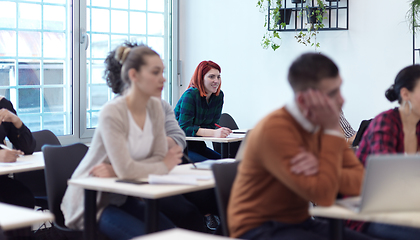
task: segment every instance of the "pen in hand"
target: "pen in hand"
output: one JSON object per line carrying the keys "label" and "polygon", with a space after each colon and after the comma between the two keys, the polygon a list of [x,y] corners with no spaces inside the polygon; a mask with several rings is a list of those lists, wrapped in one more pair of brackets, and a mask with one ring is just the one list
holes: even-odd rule
{"label": "pen in hand", "polygon": [[186,160],[194,166],[194,168],[197,168],[194,162],[189,158],[187,154],[184,153],[183,155]]}
{"label": "pen in hand", "polygon": [[[3,144],[0,144],[0,147],[3,149],[14,151],[15,150]],[[18,154],[19,156],[23,156],[23,152],[22,154]]]}
{"label": "pen in hand", "polygon": [[214,125],[218,128],[222,128],[219,124],[215,123]]}

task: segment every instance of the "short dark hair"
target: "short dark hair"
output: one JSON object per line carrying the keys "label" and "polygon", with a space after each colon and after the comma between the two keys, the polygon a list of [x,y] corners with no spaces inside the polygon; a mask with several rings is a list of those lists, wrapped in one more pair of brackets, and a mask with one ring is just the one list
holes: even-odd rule
{"label": "short dark hair", "polygon": [[385,95],[387,99],[391,102],[392,102],[396,100],[400,103],[402,102],[402,99],[400,95],[400,90],[405,87],[408,91],[412,92],[420,79],[420,65],[416,64],[417,65],[411,65],[407,67],[406,67],[399,72],[396,77],[394,83],[391,87],[386,90]]}
{"label": "short dark hair", "polygon": [[338,76],[339,72],[338,68],[334,62],[329,58],[324,55],[317,53],[306,53],[297,58],[292,64],[289,69],[288,80],[292,88],[295,92],[302,91],[313,88],[316,89],[320,81],[326,78],[333,78]]}

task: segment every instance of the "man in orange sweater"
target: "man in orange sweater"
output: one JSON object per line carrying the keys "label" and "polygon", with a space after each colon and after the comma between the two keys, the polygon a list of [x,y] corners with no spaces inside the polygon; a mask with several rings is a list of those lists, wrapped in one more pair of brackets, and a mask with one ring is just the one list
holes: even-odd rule
{"label": "man in orange sweater", "polygon": [[[260,121],[250,133],[244,157],[238,169],[238,174],[233,186],[228,209],[228,224],[231,237],[249,239],[300,239],[305,240],[328,239],[328,223],[318,219],[312,219],[308,212],[309,202],[322,206],[328,206],[333,204],[338,193],[349,195],[360,195],[364,168],[347,144],[339,125],[339,119],[341,108],[344,102],[340,90],[342,82],[337,66],[323,54],[309,53],[301,56],[293,62],[289,70],[288,79],[295,95],[294,101],[273,112]],[[359,233],[345,229],[345,239],[372,239]]]}

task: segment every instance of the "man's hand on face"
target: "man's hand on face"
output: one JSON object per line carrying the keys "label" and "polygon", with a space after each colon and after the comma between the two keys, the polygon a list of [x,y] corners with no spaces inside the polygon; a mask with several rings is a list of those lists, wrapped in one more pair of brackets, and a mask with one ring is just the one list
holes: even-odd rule
{"label": "man's hand on face", "polygon": [[337,130],[340,131],[339,121],[339,117],[340,113],[338,107],[334,103],[328,96],[317,90],[309,89],[298,94],[298,103],[303,110],[304,115],[312,124],[319,125],[325,129]]}

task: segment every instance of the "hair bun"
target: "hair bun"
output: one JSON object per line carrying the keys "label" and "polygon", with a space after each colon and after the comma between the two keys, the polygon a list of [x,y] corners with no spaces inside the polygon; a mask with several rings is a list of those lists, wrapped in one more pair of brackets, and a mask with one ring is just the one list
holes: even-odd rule
{"label": "hair bun", "polygon": [[115,53],[115,59],[122,65],[126,59],[131,49],[130,47],[129,47],[122,46],[118,47]]}
{"label": "hair bun", "polygon": [[395,92],[394,87],[394,83],[392,86],[387,89],[385,93],[385,97],[391,102],[392,102],[398,99],[398,94]]}

